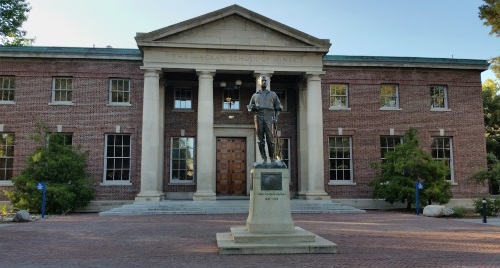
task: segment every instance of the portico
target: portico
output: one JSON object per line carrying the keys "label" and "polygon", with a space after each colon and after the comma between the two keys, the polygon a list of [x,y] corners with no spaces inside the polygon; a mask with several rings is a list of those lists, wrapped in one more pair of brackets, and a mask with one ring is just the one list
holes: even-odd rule
{"label": "portico", "polygon": [[[165,171],[166,163],[170,163],[171,153],[165,149],[168,142],[165,137],[166,128],[164,118],[169,111],[164,97],[172,88],[187,84],[191,85],[197,93],[192,102],[191,112],[196,113],[196,126],[189,135],[196,139],[194,151],[195,156],[193,181],[186,183],[196,189],[192,194],[192,200],[215,200],[217,195],[216,186],[216,138],[238,137],[246,141],[242,153],[246,161],[242,166],[246,173],[247,189],[250,169],[256,158],[255,136],[251,120],[225,123],[220,123],[217,105],[220,101],[213,96],[218,89],[218,77],[250,77],[262,74],[272,75],[270,87],[273,91],[273,76],[280,76],[289,85],[293,85],[298,97],[298,103],[289,103],[288,105],[298,106],[294,115],[297,121],[297,160],[299,196],[305,199],[325,199],[329,198],[324,189],[323,130],[321,84],[321,75],[324,74],[322,59],[331,45],[328,40],[318,39],[236,5],[229,7],[186,21],[148,33],[139,33],[136,37],[137,44],[143,55],[144,85],[141,167],[141,189],[135,201],[159,201],[165,197],[165,184],[171,183],[171,172]],[[240,110],[233,113],[250,118],[244,108],[246,99],[241,97]],[[192,78],[181,81],[168,74],[187,74]],[[245,81],[246,89],[251,88],[251,82]],[[186,132],[180,131],[182,137]]]}

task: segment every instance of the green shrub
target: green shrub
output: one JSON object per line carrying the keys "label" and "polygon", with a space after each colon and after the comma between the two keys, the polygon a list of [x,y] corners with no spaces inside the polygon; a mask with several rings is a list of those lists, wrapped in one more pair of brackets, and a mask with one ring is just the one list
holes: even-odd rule
{"label": "green shrub", "polygon": [[[500,213],[500,199],[492,199],[488,197],[487,199],[486,197],[486,215],[489,216],[498,216]],[[479,198],[481,199],[475,199],[474,202],[474,209],[475,213],[482,215],[483,213],[483,202],[482,204],[483,199]]]}
{"label": "green shrub", "polygon": [[36,189],[37,182],[46,182],[46,208],[45,210],[47,214],[55,214],[65,213],[73,211],[77,208],[85,206],[94,198],[95,191],[92,187],[92,182],[90,177],[86,171],[87,152],[82,151],[80,147],[69,146],[65,144],[64,136],[57,134],[49,134],[43,124],[39,123],[37,127],[38,131],[36,135],[31,135],[33,140],[41,143],[29,157],[26,165],[19,176],[15,177],[12,181],[15,187],[14,191],[4,191],[11,202],[12,206],[17,209],[25,209],[31,212],[37,212],[41,211],[41,207],[42,191]]}
{"label": "green shrub", "polygon": [[461,206],[457,206],[457,207],[452,208],[453,212],[451,215],[451,217],[458,218],[463,218],[465,217],[467,213],[467,209],[465,207]]}

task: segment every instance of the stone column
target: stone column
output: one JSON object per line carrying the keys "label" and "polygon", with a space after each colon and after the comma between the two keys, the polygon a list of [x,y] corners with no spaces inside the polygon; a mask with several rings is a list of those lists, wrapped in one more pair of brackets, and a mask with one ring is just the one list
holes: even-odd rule
{"label": "stone column", "polygon": [[199,78],[198,97],[198,117],[197,124],[196,161],[197,165],[196,169],[197,189],[193,196],[193,200],[216,200],[216,195],[214,190],[215,182],[215,156],[214,118],[213,93],[213,77],[216,71],[201,70],[197,72]]}
{"label": "stone column", "polygon": [[299,85],[298,92],[298,113],[297,117],[298,127],[298,166],[299,190],[298,194],[299,198],[303,198],[307,192],[308,186],[308,170],[307,166],[308,152],[308,140],[307,135],[308,131],[307,124],[307,86],[305,81]]}
{"label": "stone column", "polygon": [[160,69],[144,68],[145,73],[144,78],[143,114],[142,133],[141,173],[141,188],[140,192],[135,199],[137,201],[159,201],[163,199],[162,182],[162,151],[160,145],[162,144],[161,125],[161,119],[160,102],[164,101],[160,97],[160,86],[159,79]]}
{"label": "stone column", "polygon": [[324,165],[323,130],[322,107],[321,80],[320,76],[318,76],[323,73],[307,73],[307,90],[306,99],[307,113],[306,117],[307,123],[307,178],[308,180],[307,185],[308,189],[304,193],[306,199],[328,199],[330,198],[325,191],[324,186]]}

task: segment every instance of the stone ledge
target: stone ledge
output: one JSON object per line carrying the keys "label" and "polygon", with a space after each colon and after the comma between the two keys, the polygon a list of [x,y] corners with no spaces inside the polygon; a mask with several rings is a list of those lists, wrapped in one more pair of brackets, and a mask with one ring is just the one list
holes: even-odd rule
{"label": "stone ledge", "polygon": [[316,235],[299,227],[294,227],[295,231],[291,233],[271,234],[252,233],[248,232],[247,227],[232,227],[230,228],[233,239],[235,243],[268,243],[283,244],[301,242],[314,242]]}
{"label": "stone ledge", "polygon": [[218,233],[216,234],[218,250],[220,255],[257,254],[328,254],[337,253],[337,245],[319,236],[315,235],[315,242],[305,242],[284,244],[274,243],[235,243],[231,233]]}

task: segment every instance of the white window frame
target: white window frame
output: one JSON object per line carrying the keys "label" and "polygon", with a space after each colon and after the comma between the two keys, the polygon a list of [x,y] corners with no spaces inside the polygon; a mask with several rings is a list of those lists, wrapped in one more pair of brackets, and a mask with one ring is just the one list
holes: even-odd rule
{"label": "white window frame", "polygon": [[[381,110],[398,110],[400,109],[399,104],[399,85],[397,84],[381,84],[380,89],[380,96]],[[394,94],[388,95],[383,92],[384,87],[395,87],[395,90]],[[388,103],[391,105],[386,105],[384,104]]]}
{"label": "white window frame", "polygon": [[[111,133],[109,134],[105,134],[104,160],[103,185],[131,185],[130,180],[131,176],[132,158],[131,160],[132,152],[132,135],[124,133]],[[123,172],[128,170],[128,179],[114,180],[116,179],[107,179],[107,171],[119,171]],[[113,149],[116,149],[117,147],[121,147],[121,149],[128,147],[128,157],[123,154],[124,151],[122,149],[122,156],[116,157],[113,152],[113,156],[108,156],[108,146],[113,146]],[[121,146],[115,142],[115,144],[111,145],[108,144],[110,136],[125,136],[129,136],[129,144],[124,144],[122,138],[122,142]],[[121,161],[128,159],[128,168],[124,167],[122,162],[122,168],[115,168],[115,164],[117,159]],[[108,160],[113,160],[114,166],[108,170]]]}
{"label": "white window frame", "polygon": [[225,111],[239,111],[241,102],[240,97],[240,91],[235,89],[229,88],[224,88],[222,96],[222,110]]}
{"label": "white window frame", "polygon": [[[52,81],[51,98],[51,104],[66,105],[72,105],[73,103],[73,78],[71,77],[53,77]],[[69,93],[71,97],[69,101],[67,100],[62,101],[60,100],[56,100],[56,94],[63,94],[63,92],[66,96],[66,98],[68,97],[68,93]],[[65,80],[66,84],[66,88],[62,88],[56,89],[56,81],[59,80]],[[71,88],[67,88],[68,81],[71,81]]]}
{"label": "white window frame", "polygon": [[[4,154],[0,155],[0,159],[2,159],[3,165],[0,166],[0,173],[2,173],[2,178],[7,178],[8,171],[10,170],[10,179],[1,179],[0,182],[1,185],[8,184],[10,184],[12,180],[13,176],[14,167],[15,155],[15,133],[9,132],[0,132],[0,135],[4,141],[4,143],[0,144],[4,149],[0,151]],[[7,141],[7,136],[11,134],[13,139],[12,144],[8,144]],[[5,150],[6,146],[7,148],[12,147],[12,150]],[[9,169],[8,162],[12,163],[12,165]]]}
{"label": "white window frame", "polygon": [[[108,95],[110,105],[119,106],[130,106],[130,96],[131,98],[130,83],[131,83],[130,79],[118,78],[112,78],[110,79],[109,80],[109,97]],[[127,95],[127,101],[113,101],[113,96],[115,92],[117,95],[122,94],[122,95],[124,99]],[[113,83],[117,83],[116,84],[117,89],[113,91]]]}
{"label": "white window frame", "polygon": [[[444,85],[431,85],[429,89],[430,89],[431,109],[433,111],[445,111],[449,110],[447,93],[448,91],[448,87]],[[436,90],[442,90],[443,94],[442,96],[440,95],[437,96],[434,94]],[[444,107],[439,106],[435,106],[436,103],[440,103],[440,102],[436,100],[441,99],[443,99],[442,100]]]}
{"label": "white window frame", "polygon": [[[352,150],[353,152],[352,145],[352,136],[331,136],[329,137],[328,138],[328,171],[329,185],[356,185],[353,181],[353,159]],[[340,169],[343,170],[349,170],[349,180],[342,180],[332,179],[331,175],[331,171],[334,170],[338,170],[331,167],[331,161],[335,161],[336,160],[348,160],[349,162],[349,169]],[[337,139],[339,138],[348,138],[349,140],[349,158],[347,158],[341,157],[343,158],[330,157],[332,156],[331,152],[332,148],[338,148],[331,144],[332,139]],[[347,148],[345,147],[337,147],[340,148]]]}
{"label": "white window frame", "polygon": [[[449,178],[450,179],[446,178],[446,181],[451,182],[449,183],[455,184],[454,175],[454,170],[453,147],[453,139],[452,137],[440,136],[435,136],[431,137],[431,154],[434,160],[437,161],[446,161],[450,170]],[[449,148],[444,147],[440,146],[441,142],[435,146],[436,145],[435,141],[438,140],[445,140],[443,139],[448,139]],[[446,150],[450,151],[449,152],[449,158],[446,157]]]}
{"label": "white window frame", "polygon": [[[16,80],[14,76],[3,76],[1,77],[0,78],[0,104],[15,104],[15,84]],[[4,99],[4,97],[6,94],[8,98]],[[11,100],[10,96],[12,96]]]}
{"label": "white window frame", "polygon": [[[397,145],[403,144],[403,137],[401,136],[380,136],[380,147],[381,159],[383,163],[386,160],[385,155],[386,154],[389,152],[393,152],[395,149]],[[393,146],[383,146],[382,141],[382,139],[390,139],[399,140],[399,144],[396,144]],[[384,153],[381,152],[384,151]],[[387,145],[387,141],[386,144]]]}
{"label": "white window frame", "polygon": [[[195,151],[196,141],[195,137],[171,137],[170,150],[170,183],[175,184],[190,184],[194,183],[195,173],[195,168],[194,166],[196,162]],[[180,163],[174,168],[174,161],[184,161],[188,161],[187,154],[185,159],[180,157],[181,153],[180,149],[189,151],[192,155],[192,170],[188,169],[188,163],[186,162],[186,166],[184,169],[180,169]],[[190,171],[193,172],[190,181],[189,179],[183,180],[174,178],[174,173],[176,170],[179,171],[184,170],[186,173]],[[193,142],[187,142],[188,146],[184,147],[174,148],[174,139],[188,139]],[[178,156],[174,154],[174,150],[179,150]]]}
{"label": "white window frame", "polygon": [[[329,92],[329,96],[330,110],[350,110],[349,101],[349,84],[330,84]],[[337,94],[337,88],[335,87],[342,87],[340,86],[345,87],[345,94]],[[345,106],[343,103],[345,99]],[[339,88],[339,90],[343,90],[341,89]]]}
{"label": "white window frame", "polygon": [[[192,88],[186,87],[175,87],[174,90],[174,105],[173,103],[174,110],[193,110],[193,102],[194,104],[193,97],[193,92]],[[191,97],[187,98],[183,93],[184,92],[189,92]],[[178,101],[176,96],[178,91],[180,91],[180,98]],[[186,107],[187,105],[185,104],[189,103],[191,107]],[[178,102],[181,105],[177,106]]]}

